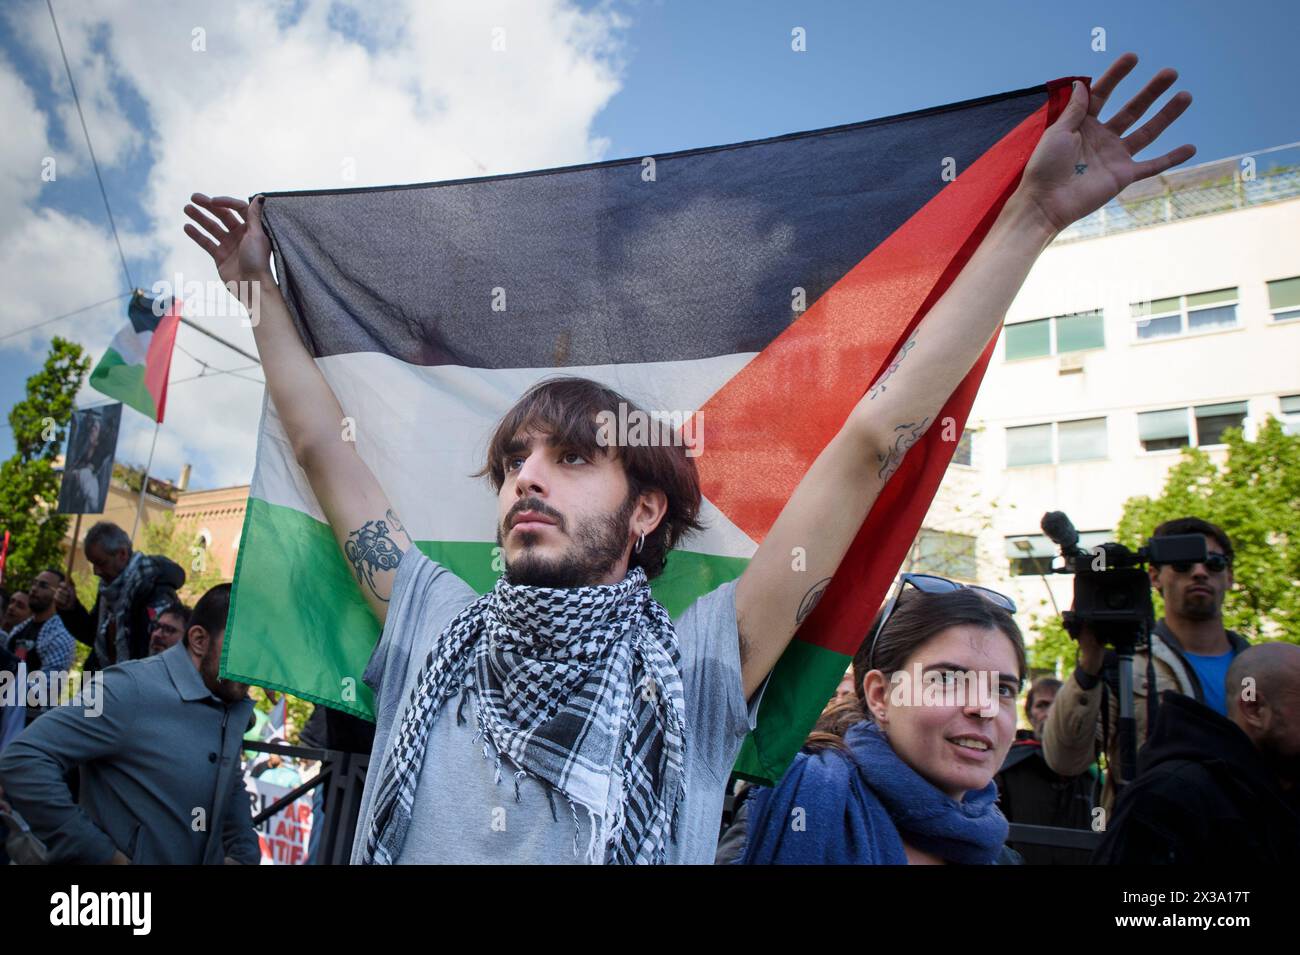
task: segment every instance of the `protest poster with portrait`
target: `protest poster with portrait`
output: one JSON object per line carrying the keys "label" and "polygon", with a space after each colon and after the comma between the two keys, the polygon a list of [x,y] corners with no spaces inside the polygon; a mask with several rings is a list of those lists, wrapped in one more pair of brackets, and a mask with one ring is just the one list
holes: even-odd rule
{"label": "protest poster with portrait", "polygon": [[74,410],[65,455],[65,463],[57,505],[57,514],[101,514],[104,510],[114,462],[122,409],[122,403],[109,404]]}

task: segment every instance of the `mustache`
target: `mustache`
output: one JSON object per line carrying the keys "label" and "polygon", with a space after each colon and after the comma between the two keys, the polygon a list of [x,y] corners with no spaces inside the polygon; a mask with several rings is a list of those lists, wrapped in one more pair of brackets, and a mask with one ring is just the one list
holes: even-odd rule
{"label": "mustache", "polygon": [[563,533],[566,529],[566,524],[563,515],[537,498],[525,498],[513,505],[503,520],[503,529],[508,530],[511,526],[515,517],[520,513],[530,511],[554,520],[558,529]]}

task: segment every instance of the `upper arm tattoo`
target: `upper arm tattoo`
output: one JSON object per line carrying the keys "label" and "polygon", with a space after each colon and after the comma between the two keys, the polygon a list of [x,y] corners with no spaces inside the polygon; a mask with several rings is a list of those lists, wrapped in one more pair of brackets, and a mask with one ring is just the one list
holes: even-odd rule
{"label": "upper arm tattoo", "polygon": [[371,596],[388,603],[389,597],[378,592],[373,576],[378,572],[396,570],[400,563],[403,553],[392,538],[390,529],[405,534],[404,528],[390,507],[386,512],[386,519],[368,521],[359,528],[350,533],[344,545],[344,553],[351,564],[359,582],[369,589]]}
{"label": "upper arm tattoo", "polygon": [[873,400],[887,390],[884,382],[895,373],[908,352],[916,344],[916,333],[914,332],[907,342],[901,347],[900,351],[868,393],[869,400]]}
{"label": "upper arm tattoo", "polygon": [[920,440],[931,422],[931,417],[928,416],[919,423],[913,422],[901,424],[895,427],[895,441],[887,451],[878,455],[881,466],[877,476],[883,481],[888,481],[899,467],[907,451]]}
{"label": "upper arm tattoo", "polygon": [[826,577],[819,581],[804,595],[797,610],[795,620],[796,625],[801,625],[815,608],[824,594],[831,581],[832,577]]}

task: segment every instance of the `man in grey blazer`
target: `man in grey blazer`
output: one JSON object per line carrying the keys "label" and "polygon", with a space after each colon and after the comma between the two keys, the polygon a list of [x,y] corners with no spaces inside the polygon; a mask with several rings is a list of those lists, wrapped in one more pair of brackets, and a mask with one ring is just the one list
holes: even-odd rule
{"label": "man in grey blazer", "polygon": [[[246,685],[221,679],[218,670],[231,591],[228,584],[213,588],[198,601],[183,640],[161,654],[107,668],[96,698],[88,687],[69,705],[53,709],[21,734],[0,754],[0,782],[6,797],[46,845],[51,863],[186,864],[233,862],[256,864],[261,857],[240,769],[240,744],[253,712]],[[80,806],[74,801],[65,779],[72,769],[80,768]]]}

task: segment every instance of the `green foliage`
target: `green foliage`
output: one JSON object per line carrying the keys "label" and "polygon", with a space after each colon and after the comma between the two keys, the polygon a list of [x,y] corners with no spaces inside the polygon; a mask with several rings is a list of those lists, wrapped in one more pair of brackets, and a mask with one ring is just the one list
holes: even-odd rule
{"label": "green foliage", "polygon": [[1026,648],[1030,669],[1066,675],[1073,669],[1077,655],[1077,644],[1066,631],[1060,617],[1039,618],[1038,614],[1031,614],[1031,630],[1036,633],[1036,640]]}
{"label": "green foliage", "polygon": [[203,545],[192,520],[178,521],[174,513],[169,512],[151,521],[144,527],[141,550],[148,554],[162,554],[179,564],[186,573],[186,580],[180,591],[181,598],[191,606],[209,589],[222,581],[220,570]]}
{"label": "green foliage", "polygon": [[27,398],[15,404],[8,415],[15,442],[15,454],[0,466],[0,519],[12,537],[6,568],[6,580],[21,585],[45,567],[60,567],[64,562],[63,545],[69,518],[55,513],[60,479],[52,464],[64,444],[76,397],[91,363],[79,345],[55,336],[43,368],[26,381]]}
{"label": "green foliage", "polygon": [[[1300,436],[1287,435],[1279,421],[1269,417],[1259,429],[1256,441],[1245,441],[1240,428],[1226,431],[1227,458],[1220,467],[1200,449],[1185,449],[1179,462],[1170,469],[1161,495],[1153,499],[1144,496],[1129,498],[1116,531],[1117,540],[1130,548],[1143,544],[1157,524],[1179,517],[1196,516],[1220,526],[1231,538],[1235,553],[1235,586],[1227,595],[1224,606],[1224,625],[1252,640],[1278,638],[1300,644]],[[1159,594],[1153,594],[1160,614]]]}
{"label": "green foliage", "polygon": [[88,610],[93,607],[97,598],[100,581],[90,570],[78,570],[73,572],[71,580],[79,602]]}
{"label": "green foliage", "polygon": [[[112,471],[113,480],[117,482],[135,494],[139,494],[145,474],[145,469],[143,465],[119,462],[115,462]],[[178,490],[171,484],[151,475],[149,479],[149,494],[175,503],[179,495]]]}
{"label": "green foliage", "polygon": [[[283,694],[287,696],[287,716],[286,739],[290,744],[297,745],[300,740],[300,735],[314,708],[314,704],[291,695]],[[270,713],[274,706],[265,688],[254,686],[249,689],[249,697],[254,701],[255,709],[264,713]]]}

